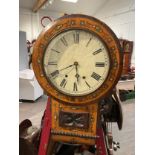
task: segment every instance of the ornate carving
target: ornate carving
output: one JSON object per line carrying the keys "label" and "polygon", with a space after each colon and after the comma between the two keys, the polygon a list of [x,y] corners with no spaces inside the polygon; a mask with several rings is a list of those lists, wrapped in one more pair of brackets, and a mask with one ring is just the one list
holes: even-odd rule
{"label": "ornate carving", "polygon": [[70,136],[83,138],[94,139],[99,138],[99,136],[98,135],[94,135],[82,134],[78,134],[70,132],[57,131],[53,130],[50,132],[54,135],[57,135]]}
{"label": "ornate carving", "polygon": [[60,111],[59,116],[59,125],[62,127],[77,128],[83,129],[87,129],[89,126],[89,113],[75,113]]}

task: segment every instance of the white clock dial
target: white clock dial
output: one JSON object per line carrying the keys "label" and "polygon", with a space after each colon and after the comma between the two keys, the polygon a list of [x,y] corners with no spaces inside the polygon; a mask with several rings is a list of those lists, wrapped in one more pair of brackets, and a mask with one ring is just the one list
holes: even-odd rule
{"label": "white clock dial", "polygon": [[76,96],[80,96],[92,93],[102,85],[106,78],[108,74],[110,67],[110,61],[107,49],[103,42],[99,38],[88,31],[80,30],[69,30],[64,32],[53,38],[47,47],[44,56],[43,62],[45,73],[47,77],[51,84],[55,86],[58,90],[65,94]]}

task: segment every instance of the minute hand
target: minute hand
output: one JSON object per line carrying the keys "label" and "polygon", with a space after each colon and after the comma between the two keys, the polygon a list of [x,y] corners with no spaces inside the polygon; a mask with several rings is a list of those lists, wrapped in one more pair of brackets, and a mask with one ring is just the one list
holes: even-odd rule
{"label": "minute hand", "polygon": [[64,70],[73,66],[75,65],[73,64],[71,65],[70,65],[66,67],[59,70],[60,71]]}

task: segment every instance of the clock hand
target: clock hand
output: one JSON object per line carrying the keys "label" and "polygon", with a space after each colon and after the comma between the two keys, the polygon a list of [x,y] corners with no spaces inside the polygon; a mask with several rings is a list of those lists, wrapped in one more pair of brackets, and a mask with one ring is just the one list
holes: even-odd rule
{"label": "clock hand", "polygon": [[76,74],[75,76],[77,79],[77,83],[79,83],[79,76],[80,78],[79,74]]}
{"label": "clock hand", "polygon": [[[58,76],[60,76],[64,74],[60,74],[60,71],[64,70],[73,66],[75,65],[73,64],[74,65],[70,65],[66,67],[59,70],[56,70],[54,71],[50,74],[54,79]],[[69,70],[68,74],[70,72]],[[72,69],[71,70],[72,72]]]}
{"label": "clock hand", "polygon": [[60,71],[64,70],[73,66],[75,65],[73,64],[71,65],[70,65],[66,67],[59,70]]}
{"label": "clock hand", "polygon": [[78,69],[77,65],[78,67],[78,62],[74,62],[75,67],[76,71],[76,75],[75,76],[77,79],[77,83],[79,83],[79,79],[80,75],[78,73]]}

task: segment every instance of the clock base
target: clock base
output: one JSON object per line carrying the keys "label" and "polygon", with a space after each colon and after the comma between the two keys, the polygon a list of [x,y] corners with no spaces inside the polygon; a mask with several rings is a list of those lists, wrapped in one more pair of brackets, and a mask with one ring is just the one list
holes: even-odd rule
{"label": "clock base", "polygon": [[98,138],[98,135],[97,137],[96,133],[98,118],[98,104],[93,103],[88,105],[82,106],[69,105],[61,102],[54,99],[51,99],[51,105],[52,103],[51,110],[51,119],[52,117],[51,132],[52,138],[54,141],[67,143],[74,144],[83,144],[94,145],[95,143],[96,138]]}
{"label": "clock base", "polygon": [[[54,152],[57,146],[57,142],[65,143],[73,145],[83,145],[81,144],[90,145],[96,145],[97,151],[98,149],[98,154],[96,155],[108,155],[107,153],[105,139],[104,132],[102,128],[102,127],[97,126],[101,123],[97,123],[98,118],[99,114],[97,114],[98,110],[98,104],[90,104],[89,106],[85,107],[86,106],[75,107],[75,109],[71,106],[62,103],[58,103],[58,101],[49,97],[47,103],[46,109],[43,121],[39,148],[38,155],[49,155]],[[74,114],[77,114],[77,121],[79,117],[80,116],[83,118],[88,118],[89,122],[88,126],[83,126],[86,128],[80,128],[73,123],[75,125],[72,127],[64,127],[59,121],[60,110],[66,111],[70,110],[74,111]],[[65,117],[67,113],[65,113],[63,117]],[[81,123],[86,123],[81,120]],[[74,118],[76,118],[76,115],[74,115]],[[85,115],[78,115],[80,114],[84,114]]]}

